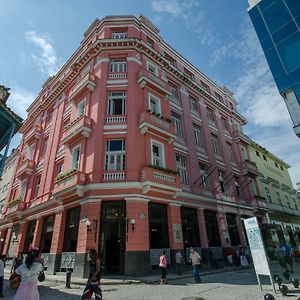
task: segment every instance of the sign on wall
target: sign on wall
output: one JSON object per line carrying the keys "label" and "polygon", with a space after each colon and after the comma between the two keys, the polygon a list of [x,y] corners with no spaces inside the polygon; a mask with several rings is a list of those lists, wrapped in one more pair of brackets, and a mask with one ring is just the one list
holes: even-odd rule
{"label": "sign on wall", "polygon": [[182,231],[181,224],[173,224],[173,229],[174,243],[183,243]]}

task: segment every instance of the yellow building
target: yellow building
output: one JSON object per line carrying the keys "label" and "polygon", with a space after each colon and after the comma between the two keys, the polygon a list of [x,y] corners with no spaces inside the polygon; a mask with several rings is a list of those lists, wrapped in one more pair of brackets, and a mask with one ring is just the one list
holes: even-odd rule
{"label": "yellow building", "polygon": [[257,179],[257,185],[259,189],[260,195],[264,196],[268,205],[269,209],[267,216],[268,224],[264,224],[264,227],[269,230],[265,230],[267,240],[272,244],[282,244],[285,242],[295,247],[300,245],[300,200],[295,189],[294,188],[288,171],[289,165],[285,162],[261,146],[252,141],[250,148],[250,160],[256,163],[260,175]]}

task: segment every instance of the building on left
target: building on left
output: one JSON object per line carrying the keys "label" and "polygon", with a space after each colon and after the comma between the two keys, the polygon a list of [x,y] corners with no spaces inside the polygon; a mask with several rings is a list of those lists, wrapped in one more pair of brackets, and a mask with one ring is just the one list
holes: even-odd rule
{"label": "building on left", "polygon": [[10,95],[9,90],[11,90],[3,85],[0,85],[0,180],[4,167],[5,163],[8,153],[11,139],[21,126],[22,124],[22,118],[13,112],[6,104],[7,101]]}

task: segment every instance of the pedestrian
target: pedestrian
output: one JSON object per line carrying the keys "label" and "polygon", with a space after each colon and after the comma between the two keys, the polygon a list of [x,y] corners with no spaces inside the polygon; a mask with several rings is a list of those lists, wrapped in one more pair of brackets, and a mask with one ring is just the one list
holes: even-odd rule
{"label": "pedestrian", "polygon": [[291,269],[291,273],[293,273],[293,263],[292,252],[292,248],[286,243],[282,245],[281,250],[282,251],[285,264],[285,265],[289,265]]}
{"label": "pedestrian", "polygon": [[3,292],[3,286],[4,272],[6,257],[6,255],[1,255],[0,258],[0,297],[2,298],[4,297]]}
{"label": "pedestrian", "polygon": [[88,280],[81,299],[84,300],[89,300],[92,298],[93,292],[95,296],[95,300],[102,300],[102,293],[100,285],[100,281],[101,277],[100,272],[101,266],[100,259],[96,250],[94,249],[90,249],[89,254],[90,262],[89,260],[89,265],[90,271]]}
{"label": "pedestrian", "polygon": [[161,270],[161,276],[160,285],[162,285],[166,284],[166,274],[167,264],[166,251],[162,251],[162,256],[161,254],[160,259],[159,266]]}
{"label": "pedestrian", "polygon": [[17,256],[17,257],[14,258],[11,270],[11,273],[13,273],[19,266],[23,264],[23,253],[21,252],[19,252]]}
{"label": "pedestrian", "polygon": [[231,267],[233,264],[233,259],[234,249],[233,249],[230,247],[228,247],[227,250],[227,258],[228,262],[230,265]]}
{"label": "pedestrian", "polygon": [[40,273],[43,272],[43,266],[39,261],[39,257],[40,251],[36,248],[31,248],[29,251],[25,260],[25,263],[19,266],[10,277],[10,280],[14,278],[19,275],[21,280],[18,288],[13,300],[22,300],[26,299],[35,300],[39,300],[39,294],[37,284]]}
{"label": "pedestrian", "polygon": [[181,276],[182,272],[182,265],[184,264],[184,260],[180,251],[181,250],[178,250],[175,255],[176,269],[178,276]]}
{"label": "pedestrian", "polygon": [[190,259],[188,259],[192,262],[193,268],[193,274],[195,283],[200,283],[201,281],[200,275],[199,272],[200,265],[202,261],[202,259],[198,252],[195,251],[193,247],[191,247],[190,250]]}

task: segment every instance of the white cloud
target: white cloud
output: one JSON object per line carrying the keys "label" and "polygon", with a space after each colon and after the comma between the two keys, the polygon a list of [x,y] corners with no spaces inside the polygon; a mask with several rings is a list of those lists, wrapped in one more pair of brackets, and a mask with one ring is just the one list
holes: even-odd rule
{"label": "white cloud", "polygon": [[8,100],[7,104],[9,108],[13,110],[13,111],[24,119],[28,116],[26,110],[29,106],[34,100],[36,96],[32,93],[22,88],[15,86],[17,87],[12,87],[10,91],[11,95]]}
{"label": "white cloud", "polygon": [[58,59],[56,55],[56,52],[52,45],[51,39],[46,35],[38,35],[36,31],[26,31],[25,36],[26,40],[32,43],[36,46],[41,50],[41,52],[36,54],[32,54],[32,58],[41,71],[49,76],[54,75],[57,71],[59,66],[58,65]]}
{"label": "white cloud", "polygon": [[158,13],[167,14],[174,18],[181,18],[183,21],[186,28],[192,32],[197,35],[197,37],[203,45],[211,45],[215,39],[215,38],[212,26],[208,19],[204,10],[200,10],[199,7],[200,3],[196,0],[187,0],[183,1],[175,0],[153,0],[151,3],[153,10]]}

